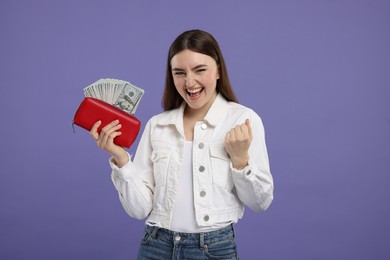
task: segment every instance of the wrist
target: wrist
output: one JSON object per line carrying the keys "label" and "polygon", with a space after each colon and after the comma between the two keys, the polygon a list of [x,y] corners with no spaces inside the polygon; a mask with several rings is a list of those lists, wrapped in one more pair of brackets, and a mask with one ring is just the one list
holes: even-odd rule
{"label": "wrist", "polygon": [[127,152],[126,152],[123,154],[115,156],[113,154],[113,159],[115,164],[120,168],[127,164],[129,160],[129,157]]}
{"label": "wrist", "polygon": [[236,164],[232,163],[233,168],[237,170],[241,170],[245,168],[247,165],[248,167],[248,163]]}
{"label": "wrist", "polygon": [[249,165],[249,157],[245,157],[247,158],[242,158],[233,160],[232,158],[231,162],[232,160],[232,165],[234,169],[240,170],[244,168]]}

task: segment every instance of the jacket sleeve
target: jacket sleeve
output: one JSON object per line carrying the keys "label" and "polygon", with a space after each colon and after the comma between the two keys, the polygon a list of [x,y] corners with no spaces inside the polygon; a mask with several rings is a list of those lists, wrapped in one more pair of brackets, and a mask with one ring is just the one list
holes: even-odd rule
{"label": "jacket sleeve", "polygon": [[150,120],[145,127],[144,131],[141,138],[133,161],[130,159],[128,163],[119,169],[113,162],[112,157],[110,160],[110,165],[112,169],[111,177],[115,187],[118,192],[121,203],[126,212],[132,217],[138,219],[146,218],[150,213],[152,209],[153,203],[154,186],[155,186],[153,171],[153,166],[150,159],[152,149],[150,137],[151,125]]}
{"label": "jacket sleeve", "polygon": [[238,170],[233,168],[232,163],[230,163],[230,167],[237,194],[241,201],[251,209],[254,211],[263,211],[267,209],[273,200],[273,188],[274,190],[273,179],[270,170],[267,150],[265,140],[264,128],[260,117],[252,110],[251,113],[241,120],[244,122],[246,118],[250,119],[251,126],[253,135],[253,139],[249,149],[249,157],[250,157],[248,165],[244,169]]}

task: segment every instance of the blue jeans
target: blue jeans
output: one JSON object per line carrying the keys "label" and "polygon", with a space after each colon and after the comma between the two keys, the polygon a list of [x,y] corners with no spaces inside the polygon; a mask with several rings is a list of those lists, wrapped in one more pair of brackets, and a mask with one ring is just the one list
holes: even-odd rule
{"label": "blue jeans", "polygon": [[166,260],[170,259],[175,260],[184,259],[188,260],[211,259],[229,259],[234,260],[238,259],[236,247],[234,240],[234,232],[233,225],[230,225],[225,228],[216,231],[201,233],[185,233],[175,232],[162,228],[150,226],[146,226],[144,236],[142,240],[137,259],[140,260]]}

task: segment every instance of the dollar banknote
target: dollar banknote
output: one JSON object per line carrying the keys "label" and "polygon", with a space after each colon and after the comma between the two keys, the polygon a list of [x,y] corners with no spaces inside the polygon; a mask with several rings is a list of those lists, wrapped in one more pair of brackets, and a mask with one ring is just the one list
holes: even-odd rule
{"label": "dollar banknote", "polygon": [[99,99],[119,108],[124,111],[130,114],[134,114],[137,109],[141,99],[144,93],[144,90],[134,85],[129,82],[117,79],[105,78],[107,79],[101,79],[88,86],[84,90],[84,95],[87,97],[91,97]]}

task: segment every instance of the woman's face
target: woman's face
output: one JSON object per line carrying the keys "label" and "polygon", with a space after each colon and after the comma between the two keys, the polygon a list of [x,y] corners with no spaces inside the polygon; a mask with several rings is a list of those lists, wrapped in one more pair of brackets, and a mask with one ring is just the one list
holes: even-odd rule
{"label": "woman's face", "polygon": [[171,60],[172,73],[175,86],[178,92],[189,106],[187,108],[191,110],[200,110],[207,112],[217,95],[216,89],[217,81],[219,78],[218,66],[213,58],[207,55],[199,53],[186,49],[176,54]]}

